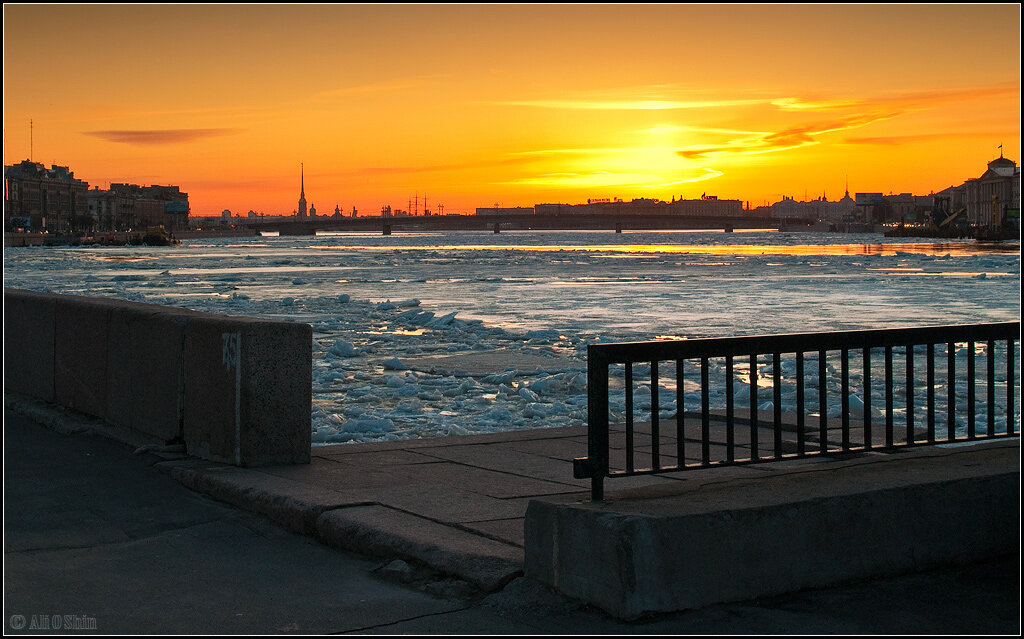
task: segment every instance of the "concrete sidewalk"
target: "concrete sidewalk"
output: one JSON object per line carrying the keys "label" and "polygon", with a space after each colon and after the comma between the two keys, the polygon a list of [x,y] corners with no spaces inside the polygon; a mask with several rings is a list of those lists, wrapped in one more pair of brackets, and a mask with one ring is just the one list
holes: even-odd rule
{"label": "concrete sidewalk", "polygon": [[[382,444],[316,447],[311,465],[245,469],[186,458],[167,449],[131,456],[131,449],[87,434],[60,435],[5,409],[5,607],[9,632],[12,616],[83,615],[95,618],[98,632],[207,632],[564,633],[1019,633],[1019,540],[1013,540],[1007,560],[777,598],[770,601],[723,605],[625,624],[565,599],[522,575],[523,517],[530,498],[586,494],[587,482],[572,479],[569,459],[586,453],[583,429],[546,430]],[[20,409],[58,429],[117,435],[103,424],[48,408]],[[676,475],[616,480],[612,489],[621,490],[684,481]],[[271,519],[299,536],[189,491],[155,469],[200,492]],[[770,472],[757,466],[733,470],[745,474]],[[685,481],[709,481],[692,472]]]}

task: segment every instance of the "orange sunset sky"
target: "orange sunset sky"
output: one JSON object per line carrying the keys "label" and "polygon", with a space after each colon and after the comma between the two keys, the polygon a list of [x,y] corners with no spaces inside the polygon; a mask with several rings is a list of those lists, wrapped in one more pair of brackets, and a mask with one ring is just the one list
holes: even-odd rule
{"label": "orange sunset sky", "polygon": [[178,185],[189,194],[193,216],[238,213],[290,214],[298,206],[300,163],[305,163],[305,195],[321,215],[357,207],[361,215],[376,215],[385,203],[401,209],[416,195],[448,213],[471,212],[476,206],[522,206],[610,197],[700,198],[703,193],[762,205],[787,196],[836,199],[849,191],[930,193],[980,175],[1002,145],[1005,156],[1020,162],[1020,5],[4,5],[4,164],[29,158],[32,120],[32,160],[70,166],[77,177],[104,188],[111,182]]}

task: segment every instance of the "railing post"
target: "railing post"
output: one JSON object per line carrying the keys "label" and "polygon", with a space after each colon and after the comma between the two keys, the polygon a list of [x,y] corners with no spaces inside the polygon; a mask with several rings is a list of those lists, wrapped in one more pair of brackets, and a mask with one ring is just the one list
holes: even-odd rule
{"label": "railing post", "polygon": [[[596,501],[603,501],[603,481],[608,472],[609,423],[608,418],[608,361],[592,346],[588,346],[588,452],[591,483],[591,500]],[[626,392],[632,392],[630,388]]]}
{"label": "railing post", "polygon": [[[591,499],[603,502],[605,478],[778,460],[784,459],[781,414],[781,352],[796,353],[797,456],[852,451],[869,451],[875,448],[872,391],[872,349],[884,349],[885,419],[884,447],[888,449],[936,443],[936,345],[946,345],[947,441],[958,441],[954,430],[958,403],[966,407],[967,439],[1012,436],[1019,433],[1015,427],[1016,349],[1020,323],[958,326],[706,339],[675,343],[651,342],[588,346],[588,456],[574,459],[573,477],[591,479]],[[651,362],[651,403],[652,467],[635,468],[633,433],[633,363]],[[667,467],[660,463],[659,376],[659,361],[676,360],[676,465]],[[610,469],[609,370],[612,363],[625,365],[626,458],[623,470],[616,452],[616,469]],[[686,408],[684,366],[685,359],[700,360],[700,434],[701,442],[700,463],[688,468],[686,463],[684,418]],[[750,459],[736,459],[734,429],[734,357],[749,358]],[[725,459],[712,459],[710,420],[710,358],[725,357]],[[772,358],[774,455],[764,456],[759,451],[758,363],[761,355]],[[806,450],[805,433],[805,348],[817,352],[819,445],[814,453]],[[841,428],[835,448],[830,448],[828,410],[828,352],[839,351],[838,385]],[[850,412],[852,386],[849,350],[860,350],[863,374],[863,441],[854,432]],[[896,376],[894,357],[896,347],[905,348],[906,442],[897,442],[895,432]],[[1006,433],[998,432],[995,421],[996,386],[997,346],[1006,341]],[[978,432],[976,377],[980,367],[973,350],[980,341],[986,348],[986,429]],[[965,390],[956,378],[956,343],[967,343]],[[924,361],[923,371],[915,355],[915,346],[920,344]],[[957,402],[957,391],[966,392],[966,402]],[[923,380],[922,402],[914,395]],[[922,422],[922,434],[915,433],[917,420]],[[924,414],[916,415],[919,402]]]}

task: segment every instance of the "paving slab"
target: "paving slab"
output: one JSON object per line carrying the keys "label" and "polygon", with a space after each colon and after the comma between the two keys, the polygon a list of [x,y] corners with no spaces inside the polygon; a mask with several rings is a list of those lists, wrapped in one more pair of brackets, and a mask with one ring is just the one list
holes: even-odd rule
{"label": "paving slab", "polygon": [[420,482],[432,474],[431,467],[445,463],[435,459],[415,466],[404,464],[387,467],[372,463],[363,465],[358,456],[341,457],[333,456],[328,458],[314,457],[308,465],[275,466],[262,469],[262,472],[304,484],[326,487],[337,490],[355,491]]}
{"label": "paving slab", "polygon": [[381,506],[364,506],[327,511],[318,518],[317,528],[320,539],[330,545],[373,555],[399,556],[420,561],[440,572],[463,578],[485,591],[495,591],[522,573],[523,553],[521,548],[437,523],[427,519]]}
{"label": "paving slab", "polygon": [[414,484],[392,487],[381,487],[365,492],[370,501],[447,524],[462,527],[468,522],[495,519],[515,519],[521,529],[526,506],[521,499],[498,498],[485,495],[458,487],[436,484],[430,488],[421,484]]}
{"label": "paving slab", "polygon": [[366,497],[358,492],[341,490],[326,486],[292,480],[261,471],[201,460],[191,460],[157,463],[158,468],[189,488],[217,499],[268,517],[289,530],[310,534],[315,531],[317,518],[324,511],[333,508],[366,503]]}
{"label": "paving slab", "polygon": [[587,447],[586,440],[571,436],[555,438],[513,441],[505,442],[504,446],[509,449],[557,460],[563,460],[586,456]]}
{"label": "paving slab", "polygon": [[[505,542],[523,548],[525,538],[522,517],[517,516],[509,519],[499,519],[483,521],[470,521],[462,524],[464,529],[478,532],[485,536]],[[525,505],[517,505],[517,513],[523,509]]]}
{"label": "paving slab", "polygon": [[422,454],[434,456],[441,459],[481,468],[531,477],[578,487],[585,487],[589,484],[585,481],[573,479],[571,464],[561,463],[552,463],[552,458],[519,451],[502,443],[493,444],[453,445],[419,449]]}

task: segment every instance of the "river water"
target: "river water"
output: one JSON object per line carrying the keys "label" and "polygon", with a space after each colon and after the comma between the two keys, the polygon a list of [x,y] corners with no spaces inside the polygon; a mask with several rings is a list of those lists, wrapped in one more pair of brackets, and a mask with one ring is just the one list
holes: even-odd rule
{"label": "river water", "polygon": [[[314,442],[368,441],[583,424],[586,418],[585,348],[594,341],[631,341],[1006,321],[1020,319],[1020,245],[882,238],[878,235],[753,232],[526,232],[374,235],[363,233],[187,240],[180,247],[42,247],[4,248],[4,286],[138,301],[234,315],[246,315],[308,322],[314,327]],[[675,409],[670,401],[659,408],[668,416]]]}

